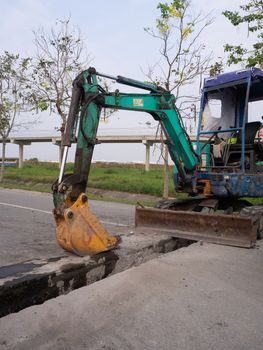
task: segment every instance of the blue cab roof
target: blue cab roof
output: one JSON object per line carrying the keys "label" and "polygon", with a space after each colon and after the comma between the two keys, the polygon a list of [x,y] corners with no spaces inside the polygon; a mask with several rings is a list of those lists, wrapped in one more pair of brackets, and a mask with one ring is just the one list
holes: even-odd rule
{"label": "blue cab roof", "polygon": [[227,73],[221,74],[214,77],[211,77],[204,79],[204,86],[202,87],[207,88],[216,87],[223,84],[226,84],[247,79],[247,78],[251,77],[252,80],[259,78],[263,83],[263,72],[261,69],[257,68],[248,68],[250,69],[245,69]]}

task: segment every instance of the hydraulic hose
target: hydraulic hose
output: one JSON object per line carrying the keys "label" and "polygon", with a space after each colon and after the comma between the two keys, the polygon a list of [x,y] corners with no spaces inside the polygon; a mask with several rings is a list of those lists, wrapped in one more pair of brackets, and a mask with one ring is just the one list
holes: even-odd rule
{"label": "hydraulic hose", "polygon": [[66,128],[64,137],[63,142],[63,146],[67,146],[70,147],[71,145],[71,140],[74,128],[75,122],[79,112],[80,104],[83,91],[82,87],[79,85],[80,77],[79,75],[74,81],[73,84],[72,94],[69,112],[66,124]]}
{"label": "hydraulic hose", "polygon": [[89,143],[90,143],[90,139],[87,135],[85,131],[84,124],[84,117],[91,102],[92,102],[97,99],[97,97],[101,94],[99,93],[98,93],[89,98],[84,107],[81,113],[80,120],[80,129],[83,136],[85,140]]}

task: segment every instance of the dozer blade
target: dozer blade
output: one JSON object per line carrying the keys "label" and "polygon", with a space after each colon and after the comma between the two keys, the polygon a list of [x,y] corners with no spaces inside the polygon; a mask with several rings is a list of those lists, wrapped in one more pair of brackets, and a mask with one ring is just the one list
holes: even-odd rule
{"label": "dozer blade", "polygon": [[196,212],[177,211],[162,209],[136,207],[135,226],[140,230],[146,233],[157,233],[159,232],[166,233],[174,237],[183,238],[196,241],[202,240],[213,243],[249,248],[254,246],[257,238],[257,225],[249,218],[241,217],[232,215],[214,214],[207,214]]}
{"label": "dozer blade", "polygon": [[57,222],[56,237],[59,245],[66,250],[81,256],[88,255],[92,255],[115,248],[119,241],[119,237],[115,236],[110,236],[108,232],[91,211],[88,206],[87,197],[85,193],[82,193],[73,205],[64,210],[64,216],[55,216],[56,224]]}

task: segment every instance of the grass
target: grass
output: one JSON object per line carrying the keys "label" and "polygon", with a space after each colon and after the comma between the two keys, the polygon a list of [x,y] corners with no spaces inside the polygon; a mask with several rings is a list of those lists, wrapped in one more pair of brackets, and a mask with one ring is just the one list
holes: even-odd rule
{"label": "grass", "polygon": [[[126,191],[124,192],[147,194],[157,196],[162,196],[163,186],[163,169],[155,169],[149,172],[145,172],[144,170],[139,168],[135,168],[115,167],[110,169],[99,167],[93,167],[90,175],[89,182],[89,186],[106,190]],[[173,191],[173,186],[172,181],[170,181],[169,188],[172,193]]]}
{"label": "grass", "polygon": [[263,205],[263,197],[255,198],[250,198],[244,197],[246,198],[242,198],[245,199],[251,203],[253,205]]}
{"label": "grass", "polygon": [[[150,172],[145,172],[144,167],[139,165],[128,165],[97,163],[92,165],[89,180],[89,187],[98,189],[134,193],[150,195],[160,197],[162,196],[163,188],[163,168],[160,166],[154,166]],[[4,181],[2,187],[28,189],[43,192],[50,192],[52,183],[57,179],[59,172],[58,165],[54,163],[26,162],[24,167],[21,169],[10,167],[5,169]],[[171,194],[174,193],[172,179],[172,166],[169,172],[171,172],[170,177],[169,190]],[[73,172],[73,164],[68,163],[66,172]]]}
{"label": "grass", "polygon": [[[151,171],[145,172],[143,165],[122,164],[110,163],[97,163],[92,165],[89,180],[89,187],[99,189],[105,190],[126,192],[138,194],[153,195],[151,196],[161,197],[163,192],[163,167],[158,165],[152,167]],[[44,192],[51,192],[51,185],[57,179],[59,172],[57,163],[39,162],[30,162],[25,163],[25,167],[21,169],[15,168],[5,168],[4,182],[0,186],[7,188],[16,188]],[[96,195],[90,195],[90,199],[103,199],[114,200],[134,204],[136,200],[113,198],[107,198]],[[172,167],[170,167],[170,173],[169,192],[170,196],[175,195],[172,179]],[[263,197],[259,198],[245,198],[254,205],[263,204]],[[73,163],[68,163],[66,171],[70,173],[73,171]],[[153,200],[149,199],[141,202],[146,205],[151,204]]]}

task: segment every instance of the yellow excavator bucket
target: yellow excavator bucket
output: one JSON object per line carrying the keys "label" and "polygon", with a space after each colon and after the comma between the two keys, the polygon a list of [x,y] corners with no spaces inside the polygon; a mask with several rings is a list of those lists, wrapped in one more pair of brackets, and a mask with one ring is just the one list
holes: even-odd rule
{"label": "yellow excavator bucket", "polygon": [[70,206],[64,210],[64,216],[55,216],[56,222],[57,223],[56,236],[58,242],[61,247],[66,250],[81,256],[88,255],[92,255],[109,250],[117,246],[119,240],[119,236],[111,236],[97,218],[91,211],[88,206],[87,194],[81,193],[76,201]]}

